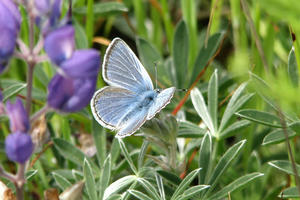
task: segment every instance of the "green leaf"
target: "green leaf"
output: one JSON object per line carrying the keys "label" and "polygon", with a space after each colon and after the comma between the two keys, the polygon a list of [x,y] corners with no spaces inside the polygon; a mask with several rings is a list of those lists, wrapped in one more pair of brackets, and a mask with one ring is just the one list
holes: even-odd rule
{"label": "green leaf", "polygon": [[196,185],[198,186],[193,186],[184,191],[185,192],[176,199],[178,200],[185,200],[190,199],[197,195],[202,191],[210,187],[209,185]]}
{"label": "green leaf", "polygon": [[203,184],[205,183],[208,176],[210,166],[212,147],[212,142],[210,134],[207,132],[203,138],[202,141],[199,153],[199,166],[201,169],[201,171],[199,173],[199,184]]}
{"label": "green leaf", "polygon": [[84,49],[88,48],[89,45],[88,42],[87,36],[84,29],[81,25],[82,24],[78,23],[75,19],[74,21],[75,35],[75,39],[76,47],[79,49]]}
{"label": "green leaf", "polygon": [[[69,160],[77,164],[77,165],[81,166],[84,161],[85,157],[85,154],[73,145],[70,143],[62,139],[58,138],[54,138],[53,141],[55,147],[65,159]],[[99,168],[89,159],[91,158],[87,158],[95,174],[99,174],[100,172]]]}
{"label": "green leaf", "polygon": [[165,171],[161,170],[157,170],[157,173],[164,178],[175,185],[179,185],[181,182],[181,180],[177,175],[170,172]]}
{"label": "green leaf", "polygon": [[203,136],[206,132],[206,130],[201,128],[195,124],[192,123],[188,121],[181,121],[180,123],[179,121],[179,126],[178,137],[189,138],[196,138],[203,137]]}
{"label": "green leaf", "polygon": [[[170,77],[168,77],[164,67],[163,68],[162,58],[159,52],[152,43],[151,43],[144,39],[140,37],[137,37],[136,42],[137,47],[140,59],[145,67],[151,76],[153,80],[154,79],[156,78],[156,79],[161,82],[165,83],[167,82],[165,81],[170,79]],[[155,64],[159,65],[158,66],[157,70],[159,75],[158,77],[155,77]]]}
{"label": "green leaf", "polygon": [[175,200],[178,196],[182,194],[184,191],[194,179],[197,175],[201,169],[199,168],[197,169],[196,169],[188,174],[182,181],[173,194],[171,198],[171,200]]}
{"label": "green leaf", "polygon": [[251,124],[252,123],[247,120],[239,120],[241,121],[237,121],[230,125],[226,128],[220,133],[220,138],[222,139],[232,136],[232,134],[238,131],[243,129]]}
{"label": "green leaf", "polygon": [[84,159],[83,165],[83,169],[85,181],[85,185],[89,198],[89,199],[93,200],[97,200],[97,193],[95,185],[95,176],[94,178],[90,163],[89,162],[87,159]]}
{"label": "green leaf", "polygon": [[[279,170],[291,175],[294,175],[292,164],[288,161],[284,160],[275,160],[277,161],[272,161],[268,162],[268,164],[275,168],[279,169]],[[300,165],[296,164],[296,166],[298,174],[300,174]]]}
{"label": "green leaf", "polygon": [[[106,16],[107,15],[120,14],[124,12],[128,12],[128,9],[123,3],[119,2],[102,2],[100,3],[95,3],[93,9],[93,13],[96,15]],[[85,7],[79,7],[81,8],[76,8],[75,7],[74,12],[78,14],[82,14],[85,15],[87,11],[87,8]]]}
{"label": "green leaf", "polygon": [[155,174],[156,181],[157,185],[160,195],[160,197],[164,200],[165,200],[165,195],[164,186],[163,182],[162,177],[157,174]]}
{"label": "green leaf", "polygon": [[105,200],[109,199],[110,196],[120,191],[132,183],[136,181],[137,177],[134,175],[129,175],[124,177],[123,177],[117,180],[111,184],[106,189],[104,193],[103,200]]}
{"label": "green leaf", "polygon": [[116,137],[114,137],[111,145],[110,156],[111,154],[111,160],[112,166],[116,164],[115,163],[120,154],[120,148],[118,140]]}
{"label": "green leaf", "polygon": [[184,20],[181,20],[177,25],[175,31],[173,41],[173,52],[172,50],[173,56],[173,62],[176,70],[177,84],[176,86],[179,88],[183,88],[186,87],[186,82],[188,71],[188,67],[189,47],[189,37],[188,33],[187,26]]}
{"label": "green leaf", "polygon": [[193,70],[192,77],[190,80],[190,85],[195,81],[198,75],[204,68],[210,59],[213,57],[217,50],[224,36],[224,33],[216,33],[210,37],[207,44],[207,48],[205,48],[205,46],[202,47],[197,56],[194,66]]}
{"label": "green leaf", "polygon": [[137,175],[138,173],[136,168],[130,156],[124,143],[122,140],[122,139],[117,140],[119,141],[120,148],[122,152],[125,157],[125,158],[129,165],[131,169],[134,173],[135,174]]}
{"label": "green leaf", "polygon": [[141,178],[138,178],[137,180],[145,189],[152,198],[153,199],[159,200],[161,199],[156,189],[150,182],[145,179]]}
{"label": "green leaf", "polygon": [[278,195],[278,198],[299,198],[300,196],[299,192],[297,187],[289,187],[291,188],[287,188]]}
{"label": "green leaf", "polygon": [[211,187],[209,188],[209,192],[214,189],[217,183],[218,183],[218,179],[222,176],[229,166],[232,161],[232,160],[236,158],[239,152],[240,152],[246,141],[247,140],[242,140],[228,149],[223,156],[222,156],[211,175],[209,180],[208,183]]}
{"label": "green leaf", "polygon": [[141,148],[140,151],[138,158],[138,169],[140,170],[142,168],[144,161],[145,154],[147,149],[149,145],[149,141],[148,140],[144,140]]}
{"label": "green leaf", "polygon": [[216,200],[223,199],[227,196],[234,191],[243,187],[248,183],[254,180],[259,177],[263,176],[264,174],[256,172],[253,173],[249,174],[248,174],[241,177],[237,179],[231,183],[221,189],[208,198],[208,200]]}
{"label": "green leaf", "polygon": [[297,87],[299,82],[298,72],[298,68],[296,59],[295,52],[294,48],[292,48],[289,54],[288,59],[288,74],[291,81],[293,85]]}
{"label": "green leaf", "polygon": [[194,88],[191,92],[191,96],[192,102],[198,114],[202,119],[205,124],[208,128],[211,134],[215,134],[214,126],[213,125],[210,114],[209,113],[203,97],[200,91],[196,88]]}
{"label": "green leaf", "polygon": [[11,85],[10,86],[5,88],[2,93],[3,97],[3,101],[5,101],[11,97],[17,94],[25,88],[26,88],[27,84],[23,83],[15,83]]}
{"label": "green leaf", "polygon": [[32,178],[38,171],[39,170],[30,170],[25,173],[26,180],[28,180]]}
{"label": "green leaf", "polygon": [[244,83],[239,86],[230,99],[228,104],[226,108],[222,117],[221,123],[219,129],[220,132],[222,132],[227,125],[229,121],[236,111],[244,105],[253,95],[254,94],[247,94],[243,96],[242,95],[242,94],[245,89],[247,85],[247,83]]}
{"label": "green leaf", "polygon": [[93,120],[92,123],[92,133],[96,148],[97,152],[96,153],[99,165],[100,166],[102,167],[106,158],[106,133],[104,129],[105,128],[102,128],[96,120]]}
{"label": "green leaf", "polygon": [[[262,145],[274,144],[279,143],[283,141],[285,141],[285,134],[283,130],[281,129],[277,130],[274,130],[270,133],[265,136],[263,140]],[[288,134],[289,139],[290,138],[294,138],[292,137],[296,136],[296,133],[291,130],[287,130]]]}
{"label": "green leaf", "polygon": [[55,180],[55,181],[57,184],[63,191],[69,187],[73,185],[64,177],[54,172],[52,174]]}
{"label": "green leaf", "polygon": [[143,193],[136,190],[128,190],[128,192],[137,198],[141,200],[154,200],[152,199]]}
{"label": "green leaf", "polygon": [[104,192],[108,185],[110,180],[111,174],[111,157],[109,154],[104,163],[104,165],[102,169],[100,179],[100,183],[99,188],[100,186],[99,195],[99,199],[102,199],[104,194]]}
{"label": "green leaf", "polygon": [[211,117],[212,122],[214,127],[214,131],[218,129],[218,120],[217,122],[218,116],[218,74],[217,69],[216,69],[211,77],[209,81],[208,88],[208,111]]}
{"label": "green leaf", "polygon": [[281,127],[280,119],[276,116],[272,114],[267,112],[259,111],[251,109],[246,109],[242,110],[235,114],[237,115],[248,120],[262,124],[273,127]]}

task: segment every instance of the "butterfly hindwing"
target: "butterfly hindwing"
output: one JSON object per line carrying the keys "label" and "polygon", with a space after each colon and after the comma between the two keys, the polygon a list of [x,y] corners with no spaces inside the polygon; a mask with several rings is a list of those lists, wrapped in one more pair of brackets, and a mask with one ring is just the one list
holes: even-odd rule
{"label": "butterfly hindwing", "polygon": [[147,90],[153,90],[153,85],[151,80],[147,72],[136,56],[124,41],[119,38],[115,38],[110,44],[106,51],[104,59],[103,68],[103,72],[102,70],[104,80],[108,83],[113,86],[121,87],[137,93]]}
{"label": "butterfly hindwing", "polygon": [[106,86],[95,93],[91,101],[91,108],[95,119],[103,126],[107,128],[113,129],[117,128],[117,126],[122,118],[123,118],[127,111],[135,100],[135,94],[125,89],[112,86]]}

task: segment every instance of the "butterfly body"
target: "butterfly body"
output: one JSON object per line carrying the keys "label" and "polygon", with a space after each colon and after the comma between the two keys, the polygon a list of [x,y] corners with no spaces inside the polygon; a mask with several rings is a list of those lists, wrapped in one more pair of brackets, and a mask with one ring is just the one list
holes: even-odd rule
{"label": "butterfly body", "polygon": [[102,75],[104,79],[109,85],[97,91],[91,101],[91,107],[94,118],[104,127],[117,131],[117,137],[124,137],[132,134],[141,127],[144,122],[154,117],[156,113],[166,106],[170,101],[175,91],[175,87],[168,88],[161,91],[153,88],[152,82],[147,72],[138,59],[125,42],[118,38],[115,38],[108,47],[104,58]]}

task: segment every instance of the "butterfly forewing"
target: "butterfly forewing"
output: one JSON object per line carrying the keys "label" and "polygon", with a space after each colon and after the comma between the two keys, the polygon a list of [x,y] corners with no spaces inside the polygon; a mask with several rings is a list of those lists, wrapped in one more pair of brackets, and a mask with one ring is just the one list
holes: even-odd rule
{"label": "butterfly forewing", "polygon": [[113,86],[121,87],[137,93],[147,90],[153,90],[153,85],[151,80],[147,72],[143,66],[135,55],[125,42],[118,38],[115,38],[110,44],[107,50],[104,58],[103,69],[103,77],[107,83]]}
{"label": "butterfly forewing", "polygon": [[148,119],[150,119],[154,117],[156,113],[157,113],[167,105],[170,101],[173,96],[174,93],[176,89],[175,87],[172,87],[165,89],[160,92],[157,96],[149,110],[149,112],[147,118]]}

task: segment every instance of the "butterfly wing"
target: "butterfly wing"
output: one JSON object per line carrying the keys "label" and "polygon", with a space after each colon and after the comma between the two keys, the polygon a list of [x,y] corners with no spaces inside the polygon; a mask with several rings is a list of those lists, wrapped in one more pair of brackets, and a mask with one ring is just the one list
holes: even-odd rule
{"label": "butterfly wing", "polygon": [[134,111],[134,113],[132,113],[129,119],[118,128],[118,131],[116,137],[122,138],[128,136],[132,135],[134,133],[144,124],[147,119],[148,109],[143,109],[139,111]]}
{"label": "butterfly wing", "polygon": [[112,86],[106,86],[95,93],[90,103],[92,112],[95,119],[103,126],[110,129],[116,129],[121,120],[123,119],[131,105],[136,101],[136,94],[126,89],[116,87]]}
{"label": "butterfly wing", "polygon": [[153,90],[153,85],[151,80],[147,72],[136,56],[133,52],[125,42],[119,38],[115,38],[110,44],[106,51],[103,64],[103,77],[106,82],[112,86],[120,87],[137,93],[147,90]]}
{"label": "butterfly wing", "polygon": [[152,118],[161,110],[168,104],[169,104],[171,99],[173,96],[176,89],[175,87],[172,87],[165,89],[160,92],[155,99],[153,104],[152,104],[150,108],[147,116],[147,120],[148,120]]}

